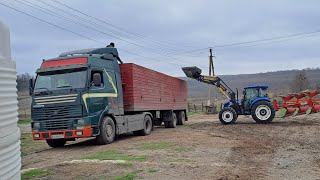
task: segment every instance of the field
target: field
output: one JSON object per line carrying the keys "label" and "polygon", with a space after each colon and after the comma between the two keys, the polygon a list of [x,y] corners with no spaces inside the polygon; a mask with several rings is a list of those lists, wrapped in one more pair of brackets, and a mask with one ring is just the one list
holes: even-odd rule
{"label": "field", "polygon": [[69,143],[63,148],[50,149],[44,141],[31,141],[29,125],[20,124],[22,131],[22,170],[24,179],[114,179],[119,180],[142,179],[217,179],[221,180],[234,179],[320,179],[320,125],[319,114],[314,114],[307,116],[300,116],[281,119],[277,119],[271,124],[263,125],[255,124],[250,117],[242,117],[233,125],[221,125],[216,115],[209,115],[193,113],[186,125],[171,129],[167,129],[163,127],[156,127],[150,136],[135,136],[130,134],[121,136],[112,144],[101,146],[95,145],[92,139],[87,139]]}

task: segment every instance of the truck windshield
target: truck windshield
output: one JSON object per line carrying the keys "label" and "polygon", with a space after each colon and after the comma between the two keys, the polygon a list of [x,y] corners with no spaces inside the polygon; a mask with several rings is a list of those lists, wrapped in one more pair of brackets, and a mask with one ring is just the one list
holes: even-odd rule
{"label": "truck windshield", "polygon": [[85,88],[86,83],[87,71],[83,71],[67,72],[51,74],[38,74],[34,90],[36,92],[47,91],[51,91],[65,89],[78,89]]}

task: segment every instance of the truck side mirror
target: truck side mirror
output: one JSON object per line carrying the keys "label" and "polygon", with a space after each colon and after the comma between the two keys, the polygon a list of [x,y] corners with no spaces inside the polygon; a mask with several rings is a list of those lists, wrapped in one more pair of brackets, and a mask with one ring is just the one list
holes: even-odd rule
{"label": "truck side mirror", "polygon": [[32,77],[30,80],[29,78],[29,95],[32,95],[34,89],[34,85]]}
{"label": "truck side mirror", "polygon": [[99,73],[94,73],[93,76],[93,80],[94,86],[100,87],[102,83],[102,81],[101,74]]}

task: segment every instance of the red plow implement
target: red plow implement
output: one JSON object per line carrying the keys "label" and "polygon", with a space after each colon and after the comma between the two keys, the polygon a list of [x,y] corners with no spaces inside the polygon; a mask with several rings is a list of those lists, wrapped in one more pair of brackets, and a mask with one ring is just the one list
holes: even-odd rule
{"label": "red plow implement", "polygon": [[278,96],[282,99],[277,98],[273,100],[273,104],[274,108],[277,112],[277,117],[281,117],[282,118],[286,116],[291,116],[289,115],[295,116],[301,114],[306,114],[315,113],[319,111],[320,109],[320,91],[315,90],[317,91],[307,91],[296,94],[291,94],[284,96]]}

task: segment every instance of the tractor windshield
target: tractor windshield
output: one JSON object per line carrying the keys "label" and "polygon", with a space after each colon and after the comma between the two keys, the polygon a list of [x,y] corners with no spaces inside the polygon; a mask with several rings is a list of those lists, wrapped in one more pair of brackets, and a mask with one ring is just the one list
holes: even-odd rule
{"label": "tractor windshield", "polygon": [[35,87],[34,91],[36,92],[51,91],[65,89],[80,89],[85,88],[86,83],[87,71],[81,70],[80,71],[66,72],[56,73],[58,72],[52,73],[38,74],[35,85]]}

